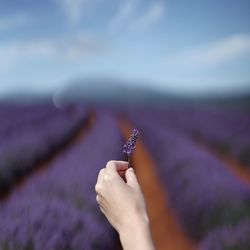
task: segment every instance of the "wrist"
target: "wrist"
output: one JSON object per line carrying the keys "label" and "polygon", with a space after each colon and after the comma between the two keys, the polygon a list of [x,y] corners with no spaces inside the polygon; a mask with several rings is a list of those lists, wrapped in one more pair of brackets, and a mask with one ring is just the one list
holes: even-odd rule
{"label": "wrist", "polygon": [[146,250],[152,250],[154,249],[151,237],[150,230],[149,220],[147,215],[146,213],[138,214],[132,217],[133,218],[128,218],[128,220],[120,229],[118,233],[119,233],[120,239],[124,250],[131,250],[129,249],[137,250],[141,249]]}
{"label": "wrist", "polygon": [[148,217],[146,213],[134,213],[131,217],[127,218],[126,219],[121,226],[118,231],[119,235],[126,233],[133,232],[137,230],[138,230],[138,228],[142,229],[149,228],[149,221]]}

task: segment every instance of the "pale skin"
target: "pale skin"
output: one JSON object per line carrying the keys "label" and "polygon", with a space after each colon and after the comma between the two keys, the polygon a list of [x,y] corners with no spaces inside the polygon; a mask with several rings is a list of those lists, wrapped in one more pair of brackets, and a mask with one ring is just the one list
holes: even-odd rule
{"label": "pale skin", "polygon": [[95,188],[97,194],[96,199],[102,212],[113,227],[115,228],[119,235],[122,246],[124,250],[155,250],[155,248],[152,240],[149,226],[149,222],[144,199],[141,189],[133,169],[128,167],[128,163],[123,161],[109,161],[106,166],[106,167],[100,170]]}

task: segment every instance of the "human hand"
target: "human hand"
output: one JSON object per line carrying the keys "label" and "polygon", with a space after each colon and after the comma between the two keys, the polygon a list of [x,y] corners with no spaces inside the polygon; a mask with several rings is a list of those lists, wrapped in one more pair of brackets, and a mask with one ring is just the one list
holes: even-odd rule
{"label": "human hand", "polygon": [[109,161],[106,166],[107,167],[100,170],[95,189],[97,194],[96,198],[101,210],[108,220],[113,227],[120,233],[125,230],[132,230],[140,224],[148,224],[148,220],[144,198],[140,187],[133,169],[128,167],[128,163],[123,161]]}

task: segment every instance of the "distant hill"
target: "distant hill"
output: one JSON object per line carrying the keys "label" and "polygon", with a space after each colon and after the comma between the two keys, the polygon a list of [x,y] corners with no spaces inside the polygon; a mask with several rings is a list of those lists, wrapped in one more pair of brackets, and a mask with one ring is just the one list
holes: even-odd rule
{"label": "distant hill", "polygon": [[68,84],[66,87],[56,94],[57,101],[72,101],[97,104],[121,104],[131,105],[135,104],[150,105],[177,104],[181,105],[204,104],[237,105],[250,106],[250,92],[235,95],[210,97],[211,96],[196,96],[192,97],[180,96],[157,91],[142,85],[135,84],[119,81],[106,79],[102,80],[98,80],[90,79],[91,80],[76,81]]}
{"label": "distant hill", "polygon": [[3,103],[14,103],[29,104],[36,103],[51,102],[52,98],[52,95],[42,95],[38,93],[30,92],[17,92],[15,93],[7,94],[7,95],[0,97],[0,104]]}
{"label": "distant hill", "polygon": [[163,93],[144,87],[136,87],[131,84],[127,84],[124,82],[119,82],[112,80],[90,80],[86,81],[79,81],[72,83],[58,93],[56,95],[58,99],[68,101],[77,101],[91,103],[96,103],[119,104],[141,104],[154,103],[156,104],[161,103],[165,103],[176,102],[176,97]]}
{"label": "distant hill", "polygon": [[141,84],[117,80],[104,78],[105,79],[87,79],[69,82],[65,86],[54,94],[42,95],[38,93],[30,92],[31,93],[23,92],[18,92],[13,94],[7,95],[0,99],[0,103],[3,102],[29,103],[36,102],[49,102],[53,101],[55,105],[59,106],[69,102],[78,102],[90,104],[100,104],[123,105],[149,105],[147,106],[158,105],[213,105],[234,106],[245,107],[250,109],[250,91],[245,93],[226,96],[193,96],[195,97],[180,96],[163,92],[157,91],[151,88]]}

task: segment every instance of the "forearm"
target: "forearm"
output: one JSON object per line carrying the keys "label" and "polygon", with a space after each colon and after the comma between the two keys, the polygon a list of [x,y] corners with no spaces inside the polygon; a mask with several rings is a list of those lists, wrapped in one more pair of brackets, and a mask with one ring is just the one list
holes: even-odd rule
{"label": "forearm", "polygon": [[137,219],[132,219],[120,230],[119,234],[121,243],[124,250],[155,250],[150,231],[149,223],[147,218],[135,218]]}

